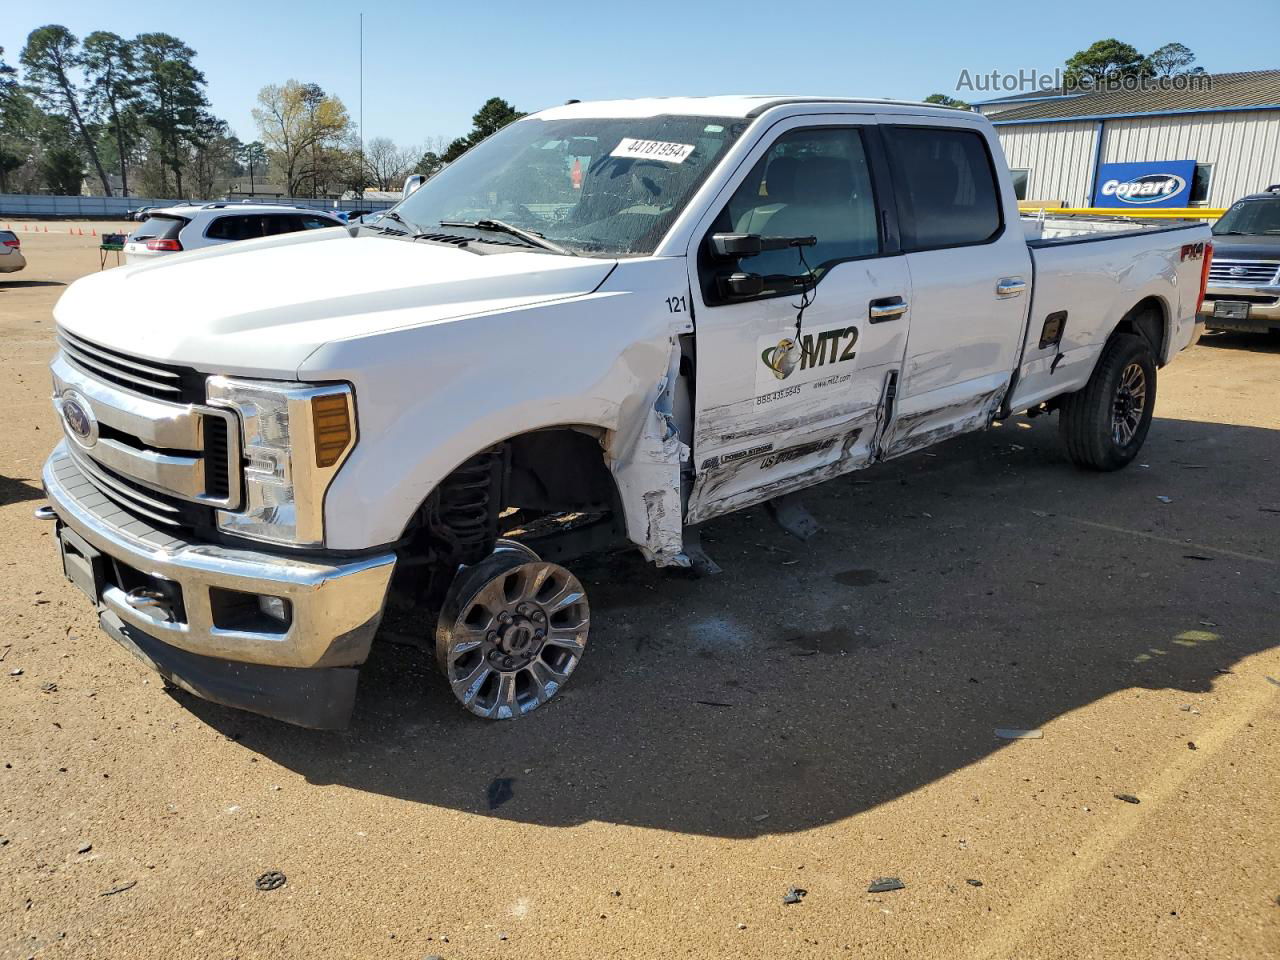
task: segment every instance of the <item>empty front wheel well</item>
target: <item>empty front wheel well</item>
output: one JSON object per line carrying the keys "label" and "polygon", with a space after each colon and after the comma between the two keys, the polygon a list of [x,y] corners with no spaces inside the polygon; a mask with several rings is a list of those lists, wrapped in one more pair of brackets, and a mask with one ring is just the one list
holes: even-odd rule
{"label": "empty front wheel well", "polygon": [[604,457],[600,428],[568,426],[538,430],[512,437],[467,459],[446,476],[418,507],[406,532],[403,555],[413,563],[451,571],[461,564],[470,565],[491,554],[499,537],[526,541],[545,559],[562,560],[604,546],[622,524],[617,488]]}

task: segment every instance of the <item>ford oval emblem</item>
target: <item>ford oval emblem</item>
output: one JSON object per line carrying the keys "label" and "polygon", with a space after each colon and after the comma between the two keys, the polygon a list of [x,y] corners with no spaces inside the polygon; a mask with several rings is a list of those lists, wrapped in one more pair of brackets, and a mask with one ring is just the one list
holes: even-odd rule
{"label": "ford oval emblem", "polygon": [[83,446],[88,447],[96,443],[98,436],[97,422],[86,399],[76,393],[68,393],[62,397],[62,415],[68,430],[74,439]]}

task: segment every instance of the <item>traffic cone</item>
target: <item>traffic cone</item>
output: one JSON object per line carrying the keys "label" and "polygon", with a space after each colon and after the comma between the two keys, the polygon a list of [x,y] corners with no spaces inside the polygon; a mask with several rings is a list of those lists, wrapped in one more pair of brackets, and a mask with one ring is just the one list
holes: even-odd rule
{"label": "traffic cone", "polygon": [[97,236],[96,232],[96,228],[95,228],[91,230],[92,236],[96,237]]}
{"label": "traffic cone", "polygon": [[83,233],[82,228],[77,228],[77,235],[79,236],[83,236]]}

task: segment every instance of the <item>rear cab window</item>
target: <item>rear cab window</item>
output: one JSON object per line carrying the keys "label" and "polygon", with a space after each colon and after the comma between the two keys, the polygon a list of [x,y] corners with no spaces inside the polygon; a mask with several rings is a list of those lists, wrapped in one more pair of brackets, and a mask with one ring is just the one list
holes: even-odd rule
{"label": "rear cab window", "polygon": [[995,171],[985,137],[977,131],[938,126],[916,127],[886,124],[881,126],[894,178],[895,192],[904,252],[912,252],[986,243],[998,238],[1004,225]]}
{"label": "rear cab window", "polygon": [[130,241],[142,241],[154,239],[176,239],[181,230],[189,221],[185,218],[166,215],[155,215],[147,218],[130,236]]}

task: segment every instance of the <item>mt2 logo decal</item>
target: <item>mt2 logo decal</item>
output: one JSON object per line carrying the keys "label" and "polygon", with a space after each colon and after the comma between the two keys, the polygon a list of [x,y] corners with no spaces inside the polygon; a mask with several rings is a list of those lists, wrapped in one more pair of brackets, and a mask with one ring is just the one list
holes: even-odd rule
{"label": "mt2 logo decal", "polygon": [[760,356],[762,362],[778,380],[785,380],[797,369],[803,370],[853,360],[856,356],[855,347],[859,337],[858,327],[850,326],[821,332],[816,335],[803,333],[798,342],[790,337],[784,338],[776,344],[763,350]]}

